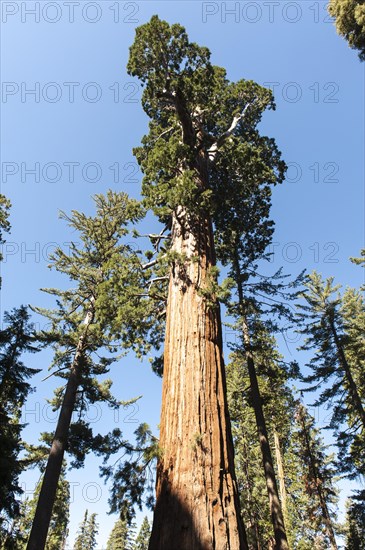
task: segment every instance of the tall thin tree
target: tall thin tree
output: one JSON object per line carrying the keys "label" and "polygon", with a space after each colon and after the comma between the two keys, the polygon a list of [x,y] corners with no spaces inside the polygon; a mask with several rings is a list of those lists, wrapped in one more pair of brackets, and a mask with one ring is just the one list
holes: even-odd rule
{"label": "tall thin tree", "polygon": [[298,305],[300,309],[299,317],[303,325],[301,331],[306,337],[302,350],[314,350],[314,354],[309,363],[313,373],[303,378],[311,384],[306,390],[311,391],[321,388],[321,393],[314,404],[322,404],[331,402],[333,406],[330,427],[335,430],[342,459],[338,465],[342,470],[353,476],[365,473],[365,445],[364,441],[365,427],[365,386],[361,375],[365,362],[365,351],[362,335],[363,328],[361,322],[364,318],[365,306],[364,301],[360,294],[349,289],[343,298],[339,292],[340,285],[334,285],[334,277],[324,280],[316,271],[307,277],[306,290],[303,294],[305,302]]}
{"label": "tall thin tree", "polygon": [[[70,438],[71,418],[76,406],[83,408],[85,399],[93,402],[100,400],[114,406],[118,404],[110,393],[111,380],[98,383],[97,376],[106,373],[111,362],[115,360],[112,354],[118,351],[118,345],[133,347],[139,350],[147,345],[145,336],[150,328],[147,303],[141,296],[148,276],[142,269],[140,257],[125,240],[128,234],[128,224],[141,219],[142,213],[140,205],[123,193],[108,192],[107,196],[95,195],[97,211],[95,218],[74,211],[71,217],[61,214],[78,233],[83,244],[82,250],[73,243],[69,254],[58,248],[51,259],[53,267],[76,282],[76,288],[64,291],[48,289],[49,293],[58,297],[58,308],[50,311],[38,308],[37,311],[47,316],[51,322],[51,328],[39,336],[53,344],[55,351],[53,365],[60,376],[66,379],[66,387],[57,392],[54,405],[61,408],[47,463],[27,549],[32,550],[43,550],[45,543],[63,460]],[[80,422],[76,428],[88,435],[88,427]],[[99,354],[104,349],[109,355],[103,358]]]}

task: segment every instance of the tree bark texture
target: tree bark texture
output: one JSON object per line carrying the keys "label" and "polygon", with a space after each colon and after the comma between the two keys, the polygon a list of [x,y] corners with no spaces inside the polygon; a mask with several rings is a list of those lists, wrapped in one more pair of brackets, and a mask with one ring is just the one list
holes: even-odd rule
{"label": "tree bark texture", "polygon": [[213,296],[207,296],[203,291],[209,289],[209,268],[215,265],[215,257],[211,221],[207,218],[200,219],[188,215],[183,208],[178,208],[172,219],[172,250],[181,255],[181,261],[175,261],[170,273],[164,356],[164,368],[160,436],[161,457],[158,465],[156,491],[156,504],[149,550],[247,550],[247,542],[239,510],[239,502],[234,469],[233,445],[226,396],[226,383],[222,352],[222,340],[219,304]]}

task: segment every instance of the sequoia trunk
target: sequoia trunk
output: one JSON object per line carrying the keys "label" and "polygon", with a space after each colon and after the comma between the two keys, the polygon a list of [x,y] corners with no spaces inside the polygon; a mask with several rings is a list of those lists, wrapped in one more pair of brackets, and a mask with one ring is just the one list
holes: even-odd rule
{"label": "sequoia trunk", "polygon": [[172,226],[172,249],[178,256],[171,271],[168,296],[160,438],[161,455],[157,472],[157,499],[149,550],[233,550],[248,549],[239,509],[239,502],[234,470],[233,447],[226,397],[226,385],[222,351],[221,325],[219,304],[210,291],[210,268],[216,264],[211,223],[208,218],[200,220],[188,215],[181,207],[173,217]]}

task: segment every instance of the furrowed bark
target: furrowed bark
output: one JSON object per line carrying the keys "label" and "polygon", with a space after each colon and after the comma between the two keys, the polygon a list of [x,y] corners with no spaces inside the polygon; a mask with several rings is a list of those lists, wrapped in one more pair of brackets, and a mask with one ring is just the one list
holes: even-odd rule
{"label": "furrowed bark", "polygon": [[59,479],[61,472],[65,449],[66,449],[69,430],[72,414],[74,410],[76,401],[77,391],[80,384],[82,372],[84,347],[89,326],[92,322],[93,318],[93,312],[88,312],[85,319],[85,328],[82,335],[79,340],[70,372],[62,405],[46,468],[44,475],[30,534],[26,550],[44,550],[45,546]]}
{"label": "furrowed bark", "polygon": [[211,222],[207,218],[199,220],[187,214],[183,207],[173,216],[172,231],[172,250],[185,256],[186,260],[174,263],[170,275],[165,340],[163,388],[160,433],[160,443],[162,455],[157,468],[156,505],[149,550],[240,550],[247,550],[246,538],[239,510],[239,501],[234,471],[233,446],[226,397],[226,385],[222,351],[221,323],[219,305],[214,297],[207,298],[201,291],[209,287],[209,268],[215,264],[215,257]]}

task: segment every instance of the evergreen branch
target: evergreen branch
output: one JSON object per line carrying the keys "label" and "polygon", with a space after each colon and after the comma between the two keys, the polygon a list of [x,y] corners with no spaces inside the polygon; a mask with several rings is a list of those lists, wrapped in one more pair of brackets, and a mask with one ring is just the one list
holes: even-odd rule
{"label": "evergreen branch", "polygon": [[238,126],[239,122],[243,120],[247,111],[249,107],[255,103],[255,101],[247,103],[241,113],[237,115],[235,115],[230,126],[227,131],[222,134],[212,145],[207,151],[208,153],[208,157],[210,161],[214,161],[219,149],[223,144],[233,133]]}

